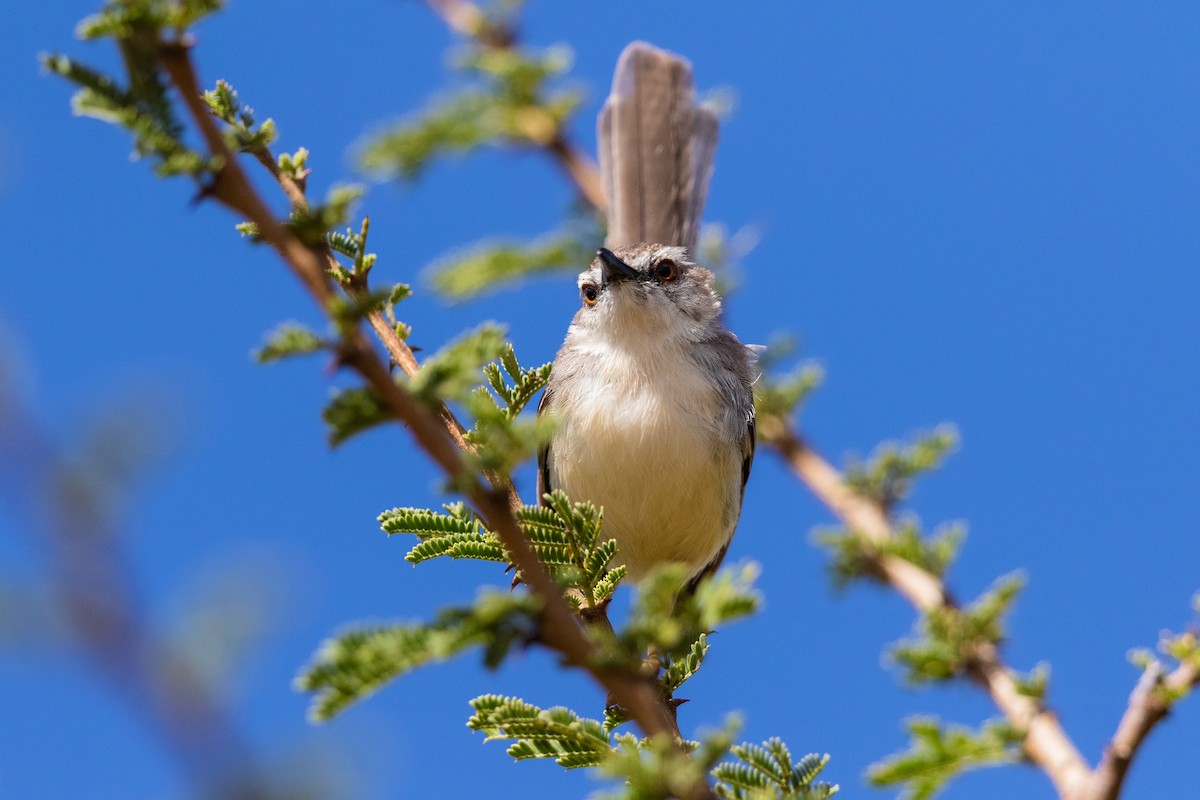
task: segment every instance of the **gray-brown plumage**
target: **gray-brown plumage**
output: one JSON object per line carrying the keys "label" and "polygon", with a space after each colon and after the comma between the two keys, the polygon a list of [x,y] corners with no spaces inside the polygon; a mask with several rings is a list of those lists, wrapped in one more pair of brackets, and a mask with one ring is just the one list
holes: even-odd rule
{"label": "gray-brown plumage", "polygon": [[711,287],[713,273],[689,261],[682,247],[643,243],[611,251],[603,248],[589,269],[579,276],[581,303],[558,354],[538,413],[553,413],[559,424],[539,456],[538,493],[561,489],[575,500],[587,500],[604,508],[603,534],[618,541],[617,559],[637,581],[655,566],[669,561],[685,564],[687,580],[695,581],[719,565],[734,534],[754,453],[753,354],[720,323],[721,302]]}
{"label": "gray-brown plumage", "polygon": [[609,207],[606,245],[611,248],[649,242],[684,246],[693,257],[716,148],[718,125],[713,111],[697,106],[691,67],[687,60],[641,41],[628,45],[619,58],[610,94],[600,114],[598,128],[599,161]]}
{"label": "gray-brown plumage", "polygon": [[574,500],[588,500],[604,508],[603,534],[618,541],[617,559],[637,581],[660,563],[681,562],[692,585],[722,562],[737,523],[754,452],[753,355],[721,324],[721,302],[712,288],[712,273],[695,263],[694,251],[716,143],[717,122],[711,111],[697,107],[689,62],[639,41],[623,51],[599,124],[600,161],[609,208],[608,246],[579,278],[580,306],[559,352],[538,412],[556,416],[558,425],[539,457],[538,493],[561,488]]}

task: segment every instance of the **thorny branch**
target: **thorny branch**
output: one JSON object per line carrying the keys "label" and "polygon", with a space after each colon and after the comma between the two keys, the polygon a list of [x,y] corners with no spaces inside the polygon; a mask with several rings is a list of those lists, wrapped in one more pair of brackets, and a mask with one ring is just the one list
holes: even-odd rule
{"label": "thorny branch", "polygon": [[[357,371],[399,420],[405,423],[416,441],[447,475],[459,483],[489,529],[495,532],[530,589],[543,602],[538,637],[544,645],[559,652],[568,663],[586,669],[650,736],[665,734],[682,749],[679,732],[670,709],[662,702],[655,680],[633,671],[601,666],[597,648],[587,637],[556,584],[535,555],[513,515],[506,493],[467,474],[460,447],[455,443],[452,426],[429,411],[391,377],[389,370],[360,329],[356,327],[344,342],[343,363]],[[255,190],[228,147],[204,103],[187,44],[179,41],[160,42],[159,59],[213,155],[222,161],[206,194],[256,224],[260,237],[274,248],[326,313],[337,295],[326,274],[324,253],[307,247],[283,226]],[[694,787],[689,797],[711,798],[711,790],[702,783]],[[401,355],[412,353],[403,342],[392,342],[388,353],[395,347]]]}
{"label": "thorny branch", "polygon": [[[382,311],[375,309],[365,315],[377,337],[388,353],[392,365],[398,367],[408,378],[413,376],[419,371],[419,365],[412,350],[385,317]],[[283,172],[268,148],[261,146],[249,151],[268,171],[277,182],[295,210],[308,210],[308,202],[303,180],[298,180]],[[455,445],[463,451],[468,451],[471,447],[465,437],[466,429],[446,405],[441,403],[438,413]],[[489,471],[485,476],[493,488],[505,495],[510,506],[514,511],[522,506],[521,498],[510,480]],[[364,300],[369,293],[365,278],[357,275],[346,289],[348,295],[355,300]],[[339,265],[331,249],[326,244],[316,248],[328,271],[336,269]]]}
{"label": "thorny branch", "polygon": [[[1013,726],[1024,733],[1024,753],[1047,774],[1063,800],[1116,800],[1128,765],[1151,728],[1168,713],[1161,689],[1177,691],[1200,683],[1200,671],[1186,662],[1165,677],[1149,668],[1133,694],[1116,733],[1098,767],[1093,772],[1055,716],[1041,701],[1020,693],[1014,675],[994,645],[985,641],[975,647],[966,669],[970,678],[985,688],[995,704]],[[876,542],[884,542],[894,536],[888,515],[879,505],[850,490],[839,472],[809,446],[791,425],[771,425],[763,442],[778,451],[794,474],[849,528]],[[921,612],[959,607],[940,577],[896,556],[884,555],[877,558],[878,576]]]}
{"label": "thorny branch", "polygon": [[1093,775],[1084,796],[1090,800],[1116,800],[1133,757],[1154,726],[1166,716],[1169,710],[1169,703],[1164,697],[1176,696],[1200,684],[1200,669],[1193,662],[1184,662],[1165,676],[1160,664],[1154,662],[1148,666],[1131,695],[1127,708]]}

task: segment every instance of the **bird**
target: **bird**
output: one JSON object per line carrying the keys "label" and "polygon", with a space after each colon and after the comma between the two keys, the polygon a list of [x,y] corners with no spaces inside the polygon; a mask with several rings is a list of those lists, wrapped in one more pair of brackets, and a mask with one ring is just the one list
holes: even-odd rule
{"label": "bird", "polygon": [[690,65],[687,60],[637,41],[621,54],[610,96],[599,119],[600,164],[609,206],[607,243],[577,280],[580,303],[556,357],[537,413],[554,417],[554,428],[538,459],[538,497],[559,489],[574,501],[588,501],[604,509],[601,536],[617,541],[616,563],[624,564],[631,580],[640,581],[661,563],[680,563],[690,589],[717,568],[728,551],[740,514],[755,451],[754,352],[723,326],[721,300],[713,288],[713,273],[694,261],[698,224],[711,172],[717,129],[715,115],[696,104]]}

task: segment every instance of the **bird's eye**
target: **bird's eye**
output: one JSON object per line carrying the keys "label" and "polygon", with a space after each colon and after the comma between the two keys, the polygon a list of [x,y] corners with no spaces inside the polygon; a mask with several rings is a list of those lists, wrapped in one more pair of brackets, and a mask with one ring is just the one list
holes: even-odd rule
{"label": "bird's eye", "polygon": [[581,294],[584,301],[589,307],[596,304],[598,297],[598,291],[595,285],[589,284],[585,284],[581,290]]}
{"label": "bird's eye", "polygon": [[654,268],[654,276],[661,282],[668,282],[674,280],[678,275],[678,265],[674,262],[669,260],[665,260],[658,263]]}

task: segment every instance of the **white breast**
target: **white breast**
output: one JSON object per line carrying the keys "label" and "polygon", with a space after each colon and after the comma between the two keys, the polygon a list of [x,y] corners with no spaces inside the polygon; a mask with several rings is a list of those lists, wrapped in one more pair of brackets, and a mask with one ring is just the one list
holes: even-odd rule
{"label": "white breast", "polygon": [[551,443],[551,485],[564,491],[574,500],[588,500],[604,508],[603,535],[618,540],[618,559],[627,565],[630,577],[638,579],[659,562],[674,561],[686,562],[691,577],[712,560],[731,537],[740,509],[742,445],[730,441],[721,427],[722,409],[714,386],[685,353],[614,351],[604,342],[589,351],[586,374],[576,375],[566,392],[556,388],[553,407],[560,424]]}

